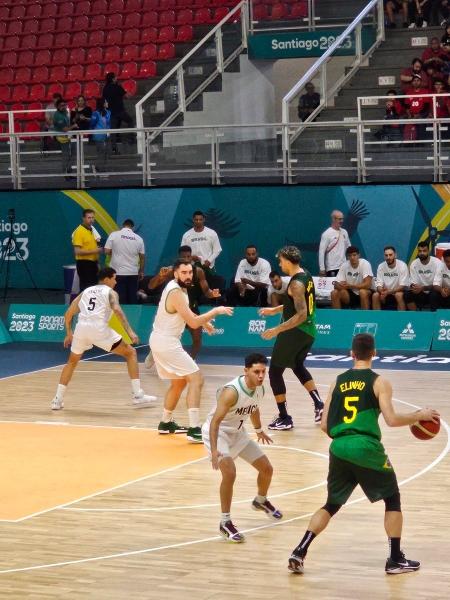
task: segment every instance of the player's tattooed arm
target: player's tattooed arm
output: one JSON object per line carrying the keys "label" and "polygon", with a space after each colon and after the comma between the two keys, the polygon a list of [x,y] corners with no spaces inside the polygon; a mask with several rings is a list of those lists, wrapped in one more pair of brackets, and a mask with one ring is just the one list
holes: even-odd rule
{"label": "player's tattooed arm", "polygon": [[305,287],[301,282],[293,280],[289,287],[289,292],[293,300],[296,312],[294,316],[282,323],[277,327],[278,333],[297,327],[307,319],[307,307],[305,295]]}
{"label": "player's tattooed arm", "polygon": [[109,293],[109,303],[111,308],[114,313],[118,318],[122,324],[125,330],[129,336],[133,344],[138,343],[139,339],[135,332],[131,327],[121,307],[120,307],[118,295],[115,291],[111,289]]}

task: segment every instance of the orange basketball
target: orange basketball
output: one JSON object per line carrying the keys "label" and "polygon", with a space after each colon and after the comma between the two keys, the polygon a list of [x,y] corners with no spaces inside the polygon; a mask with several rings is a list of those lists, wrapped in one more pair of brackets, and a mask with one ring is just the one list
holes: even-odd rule
{"label": "orange basketball", "polygon": [[435,437],[438,433],[440,429],[440,420],[436,423],[432,421],[419,421],[414,424],[410,426],[411,431],[415,437],[421,440],[427,440]]}

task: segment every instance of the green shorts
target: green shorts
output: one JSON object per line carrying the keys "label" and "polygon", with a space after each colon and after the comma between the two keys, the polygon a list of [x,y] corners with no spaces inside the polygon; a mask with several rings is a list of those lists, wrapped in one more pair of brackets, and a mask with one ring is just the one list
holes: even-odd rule
{"label": "green shorts", "polygon": [[330,458],[327,485],[328,492],[327,503],[332,504],[341,505],[345,504],[355,488],[359,484],[368,499],[373,502],[392,496],[399,491],[396,475],[392,467],[388,468],[384,471],[370,469],[344,460],[335,456],[330,451]]}
{"label": "green shorts", "polygon": [[271,364],[283,368],[289,368],[293,369],[303,364],[314,342],[314,338],[297,328],[294,328],[280,333],[277,337],[272,351]]}

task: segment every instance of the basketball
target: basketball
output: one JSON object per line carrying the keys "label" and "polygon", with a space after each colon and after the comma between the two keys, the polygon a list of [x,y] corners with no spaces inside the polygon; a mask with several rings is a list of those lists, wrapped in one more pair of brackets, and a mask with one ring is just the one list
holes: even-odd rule
{"label": "basketball", "polygon": [[434,438],[438,433],[440,429],[440,420],[436,423],[432,421],[419,421],[414,424],[410,426],[411,431],[415,437],[421,440],[426,440]]}

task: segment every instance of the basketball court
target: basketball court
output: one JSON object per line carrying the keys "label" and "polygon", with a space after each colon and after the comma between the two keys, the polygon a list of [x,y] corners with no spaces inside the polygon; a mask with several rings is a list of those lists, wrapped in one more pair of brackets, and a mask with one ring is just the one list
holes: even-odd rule
{"label": "basketball court", "polygon": [[[383,525],[384,503],[370,505],[357,489],[348,505],[333,519],[327,531],[314,542],[307,557],[304,577],[287,572],[287,557],[302,536],[310,515],[325,502],[328,439],[313,422],[312,402],[291,374],[288,378],[288,404],[296,426],[291,432],[273,432],[274,445],[266,450],[274,466],[274,477],[269,496],[285,515],[281,522],[270,521],[265,515],[252,511],[250,505],[255,493],[255,474],[249,465],[239,460],[232,519],[247,538],[246,544],[233,545],[219,538],[219,474],[213,471],[202,446],[187,443],[184,436],[159,436],[157,430],[165,385],[142,367],[141,374],[144,390],[159,397],[155,407],[138,410],[132,407],[125,364],[98,355],[82,362],[66,394],[64,411],[52,412],[49,407],[66,353],[42,349],[35,365],[30,362],[25,344],[22,349],[0,349],[11,374],[3,372],[0,423],[1,500],[0,505],[0,598],[131,598],[262,599],[291,598],[443,599],[450,584],[447,562],[449,521],[446,508],[450,490],[448,407],[450,371],[382,370],[393,384],[396,407],[405,411],[430,404],[442,413],[441,433],[427,443],[414,439],[408,428],[388,429],[381,420],[384,442],[401,484],[405,525],[402,545],[408,557],[422,561],[420,572],[393,577],[385,576],[384,565],[388,551]],[[241,372],[239,355],[216,360],[203,353],[205,384],[201,413],[205,416],[214,400],[216,388]],[[336,374],[349,365],[327,368],[311,368],[323,397]],[[261,411],[265,425],[277,411],[270,392]],[[188,419],[183,401],[175,416],[181,424]]]}

